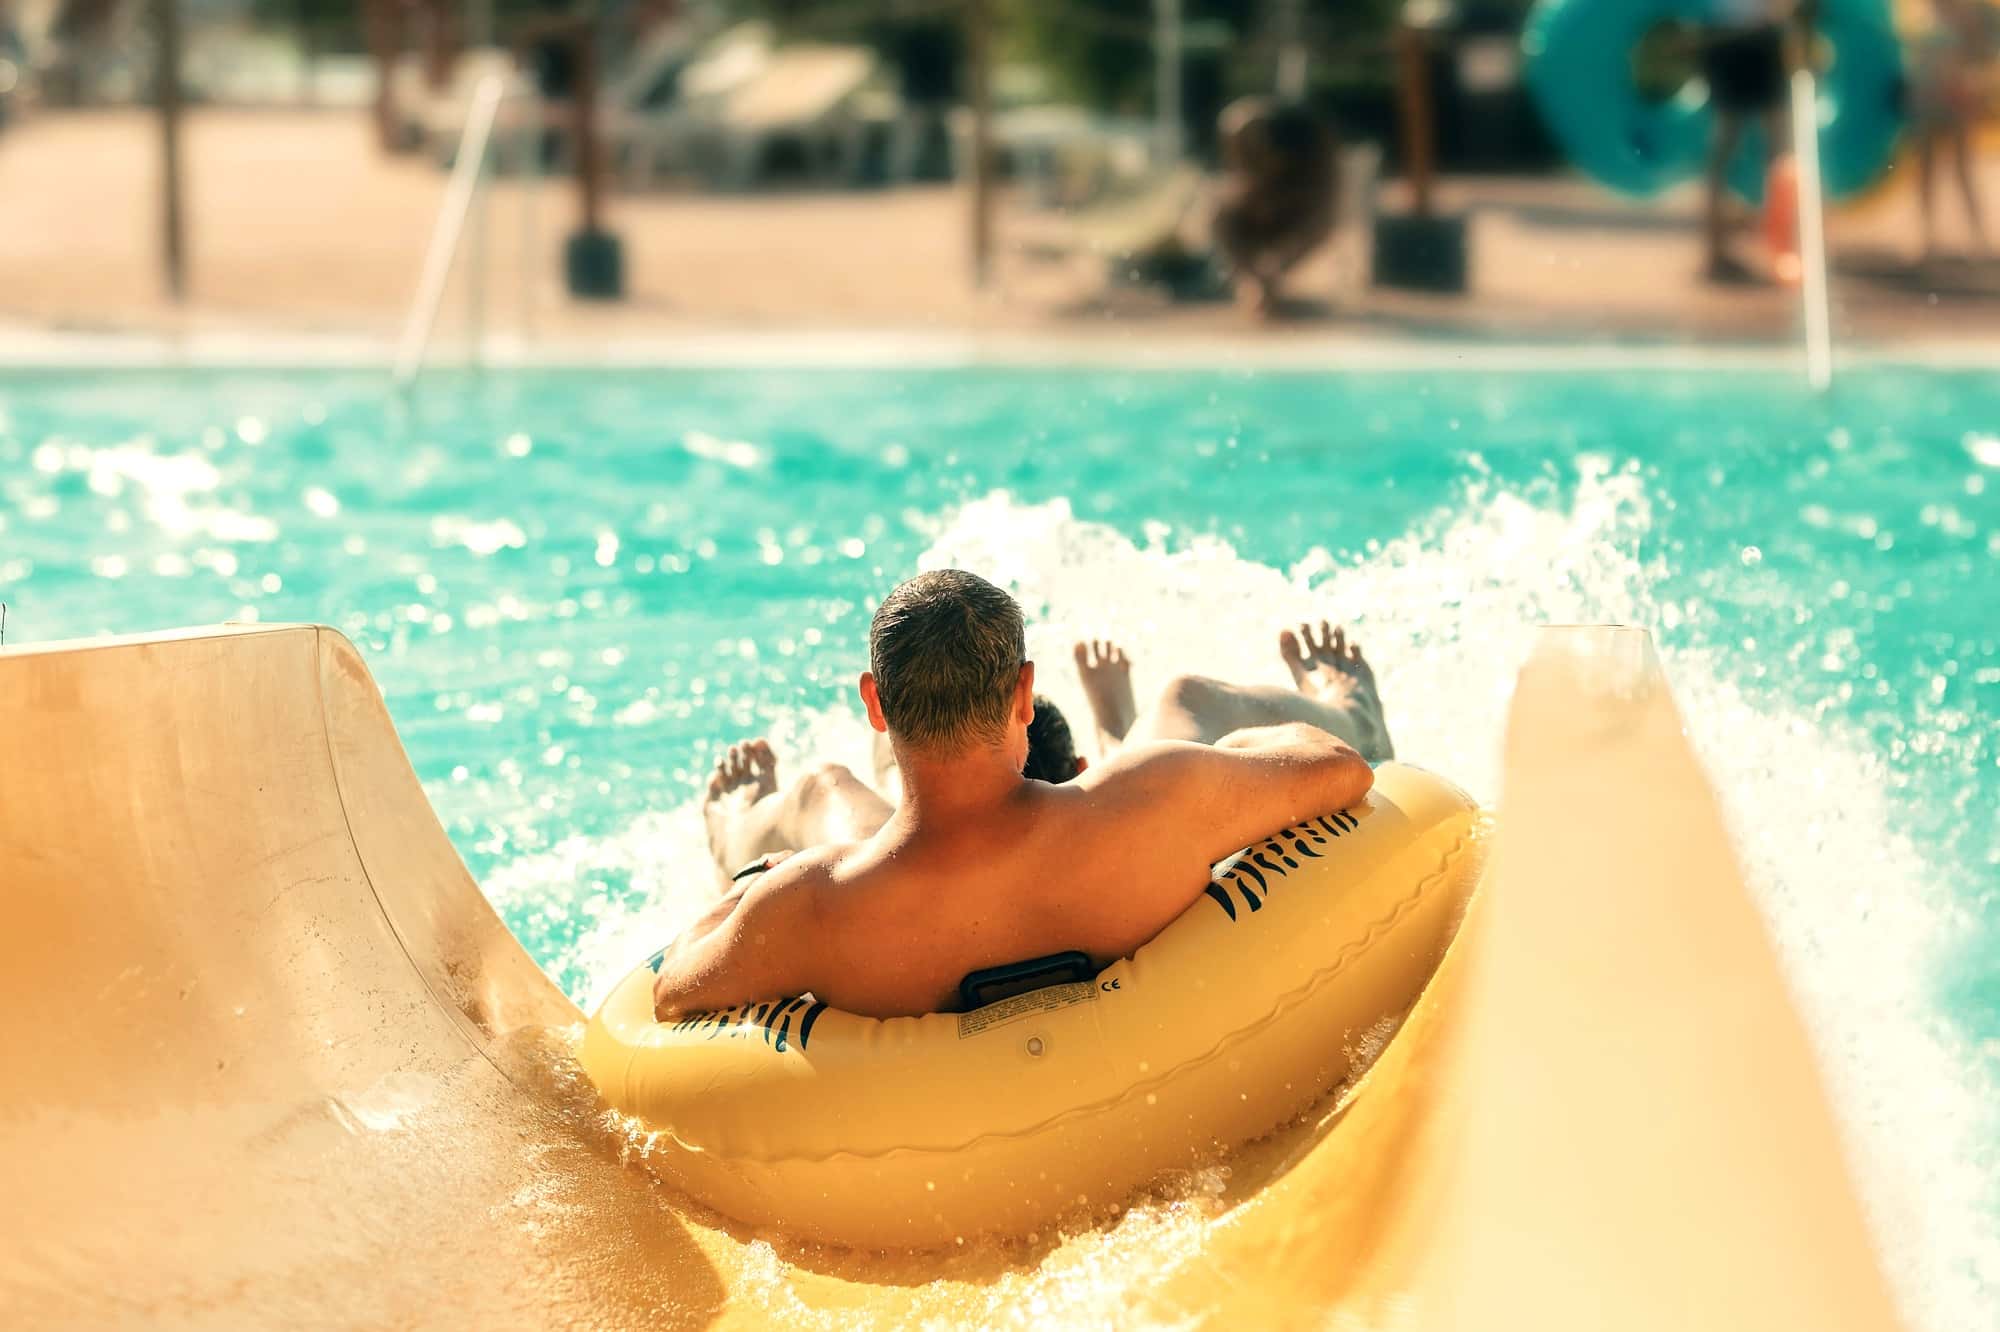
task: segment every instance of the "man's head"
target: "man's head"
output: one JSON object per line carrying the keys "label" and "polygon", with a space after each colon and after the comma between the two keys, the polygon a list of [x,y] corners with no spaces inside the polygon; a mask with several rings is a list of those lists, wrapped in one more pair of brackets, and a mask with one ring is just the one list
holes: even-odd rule
{"label": "man's head", "polygon": [[960,570],[939,570],[918,575],[895,588],[876,611],[870,629],[870,671],[861,678],[861,692],[872,724],[917,753],[945,758],[984,747],[1016,750],[1017,766],[1027,758],[1027,729],[1034,716],[1033,667],[1026,659],[1024,626],[1020,608],[1008,594],[979,577]]}

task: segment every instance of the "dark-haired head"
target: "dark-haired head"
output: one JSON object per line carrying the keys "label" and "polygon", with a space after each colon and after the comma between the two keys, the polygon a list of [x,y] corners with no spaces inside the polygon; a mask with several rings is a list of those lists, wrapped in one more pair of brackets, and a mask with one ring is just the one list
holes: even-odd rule
{"label": "dark-haired head", "polygon": [[1066,782],[1080,773],[1086,765],[1076,752],[1072,734],[1066,717],[1051,700],[1037,694],[1034,700],[1034,717],[1028,729],[1028,758],[1023,773],[1026,778],[1052,783]]}

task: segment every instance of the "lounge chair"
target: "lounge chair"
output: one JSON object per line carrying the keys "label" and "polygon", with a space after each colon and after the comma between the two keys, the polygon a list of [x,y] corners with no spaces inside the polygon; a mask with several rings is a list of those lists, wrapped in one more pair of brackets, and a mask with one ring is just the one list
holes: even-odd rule
{"label": "lounge chair", "polygon": [[806,180],[856,183],[864,172],[871,139],[887,143],[900,111],[898,97],[880,86],[880,67],[873,52],[860,46],[812,45],[777,49],[762,70],[720,99],[693,141],[694,167],[709,185],[724,189],[748,189],[766,181],[790,163]]}
{"label": "lounge chair", "polygon": [[1180,165],[1140,177],[1086,205],[1020,220],[1013,229],[1012,247],[1025,257],[1044,262],[1088,261],[1101,265],[1106,286],[1163,286],[1176,296],[1192,299],[1214,296],[1216,283],[1206,244],[1194,222],[1205,191],[1202,173],[1191,165]]}

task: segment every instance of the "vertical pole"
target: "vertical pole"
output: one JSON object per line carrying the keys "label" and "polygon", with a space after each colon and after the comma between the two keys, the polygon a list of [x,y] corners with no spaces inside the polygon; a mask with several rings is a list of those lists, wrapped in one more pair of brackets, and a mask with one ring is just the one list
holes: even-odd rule
{"label": "vertical pole", "polygon": [[1824,232],[1824,203],[1821,171],[1816,80],[1811,70],[1801,66],[1790,75],[1791,113],[1794,155],[1798,173],[1798,198],[1796,204],[1803,275],[1802,290],[1806,362],[1809,386],[1818,393],[1831,385],[1832,373],[1828,265]]}
{"label": "vertical pole", "polygon": [[161,238],[164,279],[169,299],[177,304],[184,300],[186,289],[185,235],[182,203],[181,102],[180,74],[181,62],[181,38],[178,0],[154,0],[159,55],[157,72],[162,150]]}
{"label": "vertical pole", "polygon": [[990,283],[993,245],[993,209],[991,133],[991,101],[990,0],[966,0],[965,15],[966,56],[972,119],[969,168],[970,250],[973,284],[982,290]]}
{"label": "vertical pole", "polygon": [[576,29],[577,55],[576,82],[573,92],[574,130],[583,232],[594,234],[600,230],[602,185],[600,153],[597,138],[597,57],[596,26],[594,16]]}
{"label": "vertical pole", "polygon": [[1296,103],[1304,101],[1308,82],[1308,53],[1303,39],[1302,0],[1278,0],[1278,39],[1279,47],[1275,88],[1277,97],[1283,102]]}
{"label": "vertical pole", "polygon": [[1182,154],[1182,39],[1181,0],[1155,0],[1156,110],[1157,151],[1162,165],[1172,165],[1179,162]]}
{"label": "vertical pole", "polygon": [[397,152],[401,147],[395,98],[394,72],[403,43],[403,36],[400,12],[392,0],[361,0],[361,16],[364,38],[375,67],[376,83],[373,107],[380,150],[385,153]]}
{"label": "vertical pole", "polygon": [[1397,28],[1397,50],[1400,72],[1401,134],[1406,170],[1411,186],[1413,215],[1420,218],[1430,216],[1434,167],[1432,112],[1429,79],[1428,47],[1425,33],[1405,21]]}
{"label": "vertical pole", "polygon": [[470,230],[467,260],[463,270],[466,284],[468,353],[470,363],[476,368],[482,364],[485,339],[488,233],[487,176],[490,147],[483,145],[481,155],[473,165]]}
{"label": "vertical pole", "polygon": [[530,88],[525,96],[525,124],[522,132],[519,170],[523,197],[520,270],[522,274],[521,315],[523,335],[531,340],[534,335],[536,319],[536,286],[542,260],[538,222],[538,207],[543,175],[544,127],[539,89]]}
{"label": "vertical pole", "polygon": [[[466,267],[469,358],[475,369],[483,364],[489,276],[488,255],[489,213],[488,163],[493,150],[489,147],[477,165],[473,194],[469,252]],[[494,0],[469,0],[467,7],[467,34],[470,46],[485,56],[494,44]],[[505,107],[506,101],[504,94],[499,106]]]}
{"label": "vertical pole", "polygon": [[477,165],[487,152],[503,87],[499,76],[489,75],[480,79],[474,90],[466,125],[427,250],[415,297],[398,346],[393,373],[399,388],[412,382],[423,361],[476,187]]}
{"label": "vertical pole", "polygon": [[317,106],[316,53],[316,32],[308,7],[308,0],[293,0],[293,14],[297,25],[300,55],[300,77],[299,94],[302,102],[309,107]]}

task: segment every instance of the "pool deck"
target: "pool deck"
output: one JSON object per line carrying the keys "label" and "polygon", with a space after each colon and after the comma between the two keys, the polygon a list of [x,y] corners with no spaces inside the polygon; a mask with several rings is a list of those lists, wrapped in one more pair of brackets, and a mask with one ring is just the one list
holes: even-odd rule
{"label": "pool deck", "polygon": [[[1359,254],[1337,243],[1301,267],[1286,318],[1258,325],[1227,304],[1172,305],[1146,292],[1106,286],[1101,263],[1034,259],[1011,242],[1061,224],[1009,198],[999,218],[1001,253],[989,291],[968,281],[963,197],[951,187],[719,196],[668,191],[613,195],[607,221],[625,242],[630,294],[619,303],[574,302],[561,291],[554,256],[577,214],[572,190],[500,179],[489,193],[483,357],[493,364],[943,364],[995,362],[1317,367],[1390,363],[1519,365],[1576,364],[1579,344],[1593,360],[1776,366],[1796,355],[1797,295],[1778,287],[1717,288],[1698,281],[1697,198],[1690,190],[1640,205],[1571,179],[1459,179],[1446,185],[1443,202],[1471,217],[1474,290],[1457,298],[1372,290],[1354,280]],[[41,114],[1,135],[0,364],[385,363],[407,309],[446,176],[428,160],[380,155],[354,112],[207,110],[191,113],[186,138],[191,293],[181,306],[165,299],[156,254],[157,129],[149,115],[133,109]],[[1835,334],[1842,351],[1982,365],[2000,364],[2000,264],[1953,260],[1919,266],[1912,190],[1893,178],[1876,196],[1833,217]],[[469,295],[461,272],[448,291],[433,346],[440,363],[469,356]],[[2000,200],[2000,153],[1982,157],[1989,198]],[[1945,248],[1965,245],[1959,211],[1946,206]]]}

